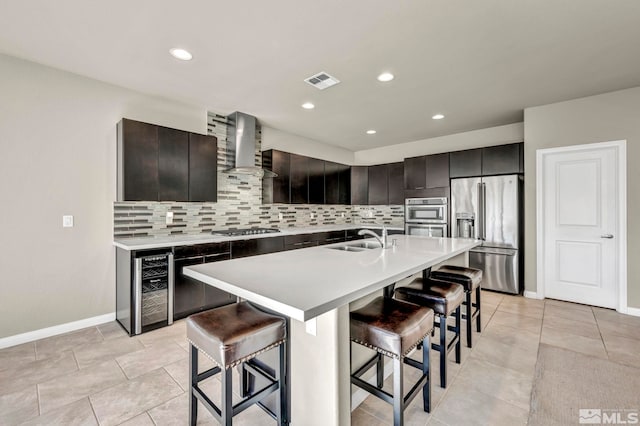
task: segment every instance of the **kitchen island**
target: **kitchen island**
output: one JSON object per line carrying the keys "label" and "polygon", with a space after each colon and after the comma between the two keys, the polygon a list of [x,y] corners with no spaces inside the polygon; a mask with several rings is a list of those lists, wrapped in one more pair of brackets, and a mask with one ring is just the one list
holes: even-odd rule
{"label": "kitchen island", "polygon": [[376,292],[407,277],[459,255],[480,244],[478,240],[395,235],[389,241],[395,240],[396,244],[389,248],[340,249],[345,246],[353,246],[362,242],[348,242],[186,267],[184,274],[291,318],[289,334],[291,350],[290,362],[291,420],[291,425],[350,425],[349,336],[349,303]]}

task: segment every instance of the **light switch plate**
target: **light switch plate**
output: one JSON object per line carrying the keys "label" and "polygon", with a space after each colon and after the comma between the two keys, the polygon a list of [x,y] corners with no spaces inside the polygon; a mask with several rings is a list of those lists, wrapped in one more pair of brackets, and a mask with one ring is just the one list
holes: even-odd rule
{"label": "light switch plate", "polygon": [[278,213],[278,218],[281,222],[283,219],[283,213]]}
{"label": "light switch plate", "polygon": [[168,225],[173,224],[174,213],[172,211],[168,211],[166,214],[166,224]]}
{"label": "light switch plate", "polygon": [[62,226],[66,228],[69,227],[73,227],[74,225],[74,219],[73,215],[63,215],[63,222]]}

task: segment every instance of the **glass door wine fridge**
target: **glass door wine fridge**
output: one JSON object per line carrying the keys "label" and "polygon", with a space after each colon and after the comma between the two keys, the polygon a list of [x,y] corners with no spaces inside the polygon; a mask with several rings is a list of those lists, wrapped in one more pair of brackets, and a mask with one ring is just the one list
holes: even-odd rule
{"label": "glass door wine fridge", "polygon": [[[117,276],[116,319],[132,336],[173,323],[174,289],[173,256],[172,252],[160,251],[127,252],[121,253],[119,248],[117,254],[118,271]],[[129,279],[124,271],[129,271]]]}

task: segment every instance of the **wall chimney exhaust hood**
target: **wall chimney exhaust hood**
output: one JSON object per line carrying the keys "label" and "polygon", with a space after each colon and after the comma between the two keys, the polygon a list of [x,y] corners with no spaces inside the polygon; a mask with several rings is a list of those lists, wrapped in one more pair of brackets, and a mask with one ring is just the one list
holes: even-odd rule
{"label": "wall chimney exhaust hood", "polygon": [[227,138],[230,150],[235,151],[234,157],[235,161],[233,167],[223,171],[224,173],[231,174],[240,174],[256,176],[262,178],[270,178],[278,176],[274,172],[255,166],[256,144],[256,131],[257,121],[255,117],[241,112],[235,112],[227,117],[228,121],[227,128]]}

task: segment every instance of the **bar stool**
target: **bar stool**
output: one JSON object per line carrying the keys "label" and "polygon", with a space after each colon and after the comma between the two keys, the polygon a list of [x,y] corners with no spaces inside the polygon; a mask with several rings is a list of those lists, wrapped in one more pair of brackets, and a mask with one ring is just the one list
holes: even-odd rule
{"label": "bar stool", "polygon": [[[447,382],[447,355],[455,346],[455,360],[458,365],[461,361],[460,325],[461,321],[461,305],[464,299],[464,291],[461,285],[449,282],[428,278],[417,278],[408,285],[395,289],[395,298],[433,309],[434,313],[439,319],[439,323],[435,323],[435,327],[440,327],[440,337],[439,344],[432,343],[431,347],[440,352],[440,384],[442,388],[446,388]],[[456,321],[455,326],[447,326],[447,317],[453,313]],[[454,331],[454,336],[447,344],[447,331]]]}
{"label": "bar stool", "polygon": [[[352,341],[376,351],[376,355],[351,375],[351,383],[365,390],[393,406],[394,426],[404,425],[404,411],[421,389],[423,393],[423,410],[430,413],[431,393],[431,385],[429,361],[429,349],[423,350],[423,360],[420,362],[406,356],[421,342],[426,341],[426,347],[429,348],[429,338],[434,326],[434,315],[433,310],[413,304],[380,296],[362,308],[350,313],[350,336]],[[407,364],[422,371],[422,376],[405,397],[403,387],[403,364]],[[383,355],[393,358],[393,395],[383,391]],[[365,381],[359,377],[376,364],[376,387]]]}
{"label": "bar stool", "polygon": [[[232,425],[232,418],[252,405],[258,403],[273,392],[277,392],[278,402],[275,414],[261,404],[259,405],[281,425],[287,424],[287,403],[285,382],[286,362],[286,322],[283,318],[263,312],[247,302],[240,302],[190,316],[187,320],[187,338],[190,344],[190,378],[189,382],[190,396],[189,414],[191,426],[197,423],[197,400],[201,402],[220,424],[226,426]],[[255,374],[264,377],[269,383],[262,389],[252,393],[235,405],[232,404],[232,368],[241,364]],[[201,389],[198,383],[221,372],[222,391],[221,406],[217,407]],[[279,346],[279,367],[273,375],[251,362],[258,354]],[[200,349],[216,366],[198,375],[198,353]]]}
{"label": "bar stool", "polygon": [[[475,319],[477,332],[481,333],[481,283],[483,276],[483,271],[479,269],[450,265],[444,265],[437,270],[431,272],[430,277],[459,284],[463,286],[465,293],[465,301],[462,305],[466,305],[466,311],[461,317],[467,321],[466,333],[467,347],[472,348],[472,329],[473,319]],[[472,302],[472,295],[475,290],[475,303]]]}

